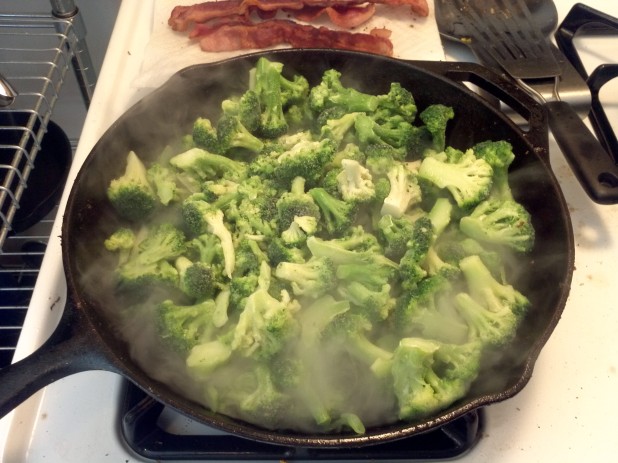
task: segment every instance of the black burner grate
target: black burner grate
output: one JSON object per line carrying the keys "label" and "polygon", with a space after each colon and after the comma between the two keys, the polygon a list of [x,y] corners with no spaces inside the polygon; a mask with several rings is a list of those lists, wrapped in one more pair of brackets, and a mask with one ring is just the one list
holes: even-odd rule
{"label": "black burner grate", "polygon": [[[190,432],[177,433],[171,430],[163,422],[170,420],[161,418],[168,413],[176,414],[127,381],[120,415],[122,436],[129,447],[140,456],[155,460],[277,460],[347,460],[351,461],[368,460],[443,460],[456,458],[470,451],[481,437],[484,422],[482,409],[471,412],[435,430],[394,441],[356,448],[301,448],[276,445],[259,442],[217,431],[201,434]],[[189,418],[179,417],[186,422]]]}

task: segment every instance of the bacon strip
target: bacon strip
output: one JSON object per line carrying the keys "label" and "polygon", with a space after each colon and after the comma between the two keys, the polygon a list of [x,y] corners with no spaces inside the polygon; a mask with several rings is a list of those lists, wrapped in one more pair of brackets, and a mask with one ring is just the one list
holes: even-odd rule
{"label": "bacon strip", "polygon": [[370,19],[375,13],[375,4],[370,3],[360,6],[338,7],[313,7],[307,6],[299,10],[296,10],[291,12],[296,19],[307,22],[312,22],[324,14],[328,16],[331,22],[336,25],[343,28],[350,29],[361,25]]}
{"label": "bacon strip", "polygon": [[205,2],[188,6],[176,6],[172,11],[168,23],[174,31],[186,31],[192,23],[204,23],[212,19],[228,16],[249,15],[251,11],[257,11],[265,16],[270,12],[282,10],[290,11],[301,10],[306,7],[312,7],[327,8],[332,7],[347,8],[367,3],[384,4],[399,6],[404,5],[409,6],[414,14],[425,18],[429,13],[429,8],[426,0],[223,0]]}
{"label": "bacon strip", "polygon": [[192,31],[193,37],[199,39],[200,46],[203,51],[215,52],[265,48],[281,44],[288,44],[296,48],[336,48],[368,52],[389,56],[393,55],[393,45],[389,38],[390,31],[383,29],[374,29],[368,34],[334,30],[324,27],[316,27],[297,23],[293,21],[273,19],[255,23],[248,23],[243,21],[233,22],[213,26],[205,24],[198,27]]}

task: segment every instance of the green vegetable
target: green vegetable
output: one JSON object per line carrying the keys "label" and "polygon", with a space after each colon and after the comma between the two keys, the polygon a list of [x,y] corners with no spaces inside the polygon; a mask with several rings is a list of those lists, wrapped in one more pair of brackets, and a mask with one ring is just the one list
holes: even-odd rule
{"label": "green vegetable", "polygon": [[[358,433],[397,420],[417,420],[432,416],[466,396],[480,373],[483,354],[499,355],[513,339],[531,302],[515,286],[506,263],[533,249],[535,232],[529,214],[513,197],[507,177],[515,156],[508,141],[485,141],[463,150],[447,146],[447,125],[457,115],[440,103],[418,108],[411,90],[394,81],[385,94],[369,95],[347,84],[339,70],[327,70],[313,87],[304,76],[284,74],[283,65],[261,57],[250,71],[248,87],[222,98],[216,126],[206,117],[197,117],[189,131],[147,163],[129,152],[125,174],[109,184],[108,197],[119,218],[118,227],[102,243],[118,296],[119,320],[139,326],[151,316],[156,354],[167,348],[184,364],[173,366],[184,372],[192,398],[212,410],[268,428],[314,433],[348,431]],[[158,364],[149,370],[159,378]]]}

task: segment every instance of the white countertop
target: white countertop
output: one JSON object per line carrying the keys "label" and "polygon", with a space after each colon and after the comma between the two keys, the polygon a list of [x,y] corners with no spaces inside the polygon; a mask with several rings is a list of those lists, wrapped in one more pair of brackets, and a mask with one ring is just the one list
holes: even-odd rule
{"label": "white countertop", "polygon": [[[588,199],[577,182],[552,138],[550,142],[551,161],[554,171],[560,181],[572,215],[576,248],[576,266],[570,296],[562,318],[538,359],[532,378],[524,390],[512,399],[486,407],[486,430],[477,446],[458,461],[465,462],[509,463],[558,461],[562,463],[618,461],[618,339],[618,286],[615,281],[618,274],[618,206],[599,206]],[[0,422],[0,462],[135,462],[143,460],[127,452],[118,439],[116,409],[121,379],[112,373],[86,372],[63,379],[46,388]],[[106,59],[86,121],[69,181],[75,177],[78,167],[104,130],[133,103],[149,91],[131,86],[132,80],[139,72],[151,28],[152,1],[123,0]],[[53,255],[60,255],[60,220],[56,221],[25,325],[29,335],[20,339],[16,356],[20,359],[41,344],[58,319],[59,311],[55,310],[48,325],[40,328],[34,321],[44,313],[48,319],[50,307],[57,298],[64,302],[66,289],[60,261]],[[591,0],[585,3],[618,18],[618,2]],[[587,57],[591,63],[601,62],[613,53],[598,49],[592,41]],[[618,119],[618,82],[606,90],[614,102],[611,118]],[[567,0],[556,0],[561,20],[574,2]],[[60,208],[66,202],[66,191]]]}

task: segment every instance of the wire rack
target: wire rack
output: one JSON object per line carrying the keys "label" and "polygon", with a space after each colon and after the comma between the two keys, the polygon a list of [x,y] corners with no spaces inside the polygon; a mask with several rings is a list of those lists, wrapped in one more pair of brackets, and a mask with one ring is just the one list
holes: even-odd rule
{"label": "wire rack", "polygon": [[29,175],[35,167],[36,158],[51,115],[71,63],[70,55],[72,35],[72,22],[43,16],[2,14],[0,18],[0,68],[7,79],[16,90],[18,94],[14,102],[6,108],[0,108],[0,208],[0,248],[3,249],[5,241],[11,230],[11,223],[18,208],[20,199],[26,188]]}
{"label": "wire rack", "polygon": [[10,362],[22,327],[56,213],[57,206],[37,223],[24,231],[17,231],[15,218],[32,174],[37,165],[37,156],[50,123],[51,116],[70,68],[74,70],[80,84],[86,107],[89,102],[85,83],[93,69],[80,70],[80,53],[85,52],[79,23],[74,17],[58,18],[49,15],[0,13],[0,71],[17,92],[15,100],[8,106],[0,108],[0,369]]}

